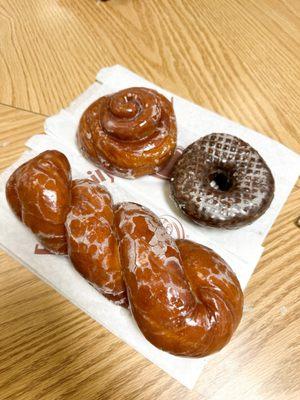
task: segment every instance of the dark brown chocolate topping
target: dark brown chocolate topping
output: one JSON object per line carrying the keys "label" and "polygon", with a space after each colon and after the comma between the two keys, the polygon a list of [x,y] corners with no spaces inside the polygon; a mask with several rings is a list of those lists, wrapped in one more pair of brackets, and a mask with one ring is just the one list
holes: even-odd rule
{"label": "dark brown chocolate topping", "polygon": [[213,133],[202,138],[190,145],[176,163],[171,174],[171,187],[172,195],[180,209],[200,225],[228,228],[237,228],[251,223],[261,216],[268,208],[273,198],[274,192],[274,180],[271,172],[264,160],[251,146],[240,139],[229,134]]}

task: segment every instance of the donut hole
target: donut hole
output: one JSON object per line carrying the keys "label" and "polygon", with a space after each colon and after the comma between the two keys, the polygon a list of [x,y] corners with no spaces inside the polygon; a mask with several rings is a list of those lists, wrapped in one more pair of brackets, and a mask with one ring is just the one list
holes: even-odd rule
{"label": "donut hole", "polygon": [[230,171],[222,170],[218,170],[216,171],[215,171],[209,175],[209,182],[211,187],[217,190],[223,191],[224,192],[228,191],[232,188],[233,184],[233,177],[231,172]]}

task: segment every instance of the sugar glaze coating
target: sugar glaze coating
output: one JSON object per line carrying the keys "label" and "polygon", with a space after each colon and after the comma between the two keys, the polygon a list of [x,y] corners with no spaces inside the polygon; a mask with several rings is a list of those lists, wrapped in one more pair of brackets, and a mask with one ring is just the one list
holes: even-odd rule
{"label": "sugar glaze coating", "polygon": [[77,134],[77,143],[84,156],[103,168],[114,174],[127,178],[134,178],[148,174],[152,174],[163,168],[175,151],[176,146],[177,132],[175,116],[172,104],[167,98],[152,89],[135,87],[126,89],[110,95],[101,97],[87,108],[81,118]]}
{"label": "sugar glaze coating", "polygon": [[14,212],[21,220],[25,224],[36,234],[43,246],[53,253],[62,254],[67,254],[67,246],[64,222],[69,211],[70,204],[71,169],[67,158],[61,153],[54,150],[49,150],[42,153],[20,166],[10,177],[6,185],[6,196],[9,204]]}
{"label": "sugar glaze coating", "polygon": [[65,156],[57,151],[49,151],[43,153],[19,167],[7,181],[7,199],[17,216],[31,228],[41,241],[50,251],[64,253],[68,245],[68,253],[75,269],[101,293],[116,304],[129,308],[145,338],[158,348],[176,355],[195,357],[203,357],[221,349],[230,339],[237,327],[241,318],[243,305],[243,295],[237,278],[225,261],[210,249],[188,240],[174,240],[156,215],[146,208],[136,203],[123,203],[113,206],[110,194],[92,180],[84,179],[71,181],[70,167]]}
{"label": "sugar glaze coating", "polygon": [[[240,139],[231,135],[222,133],[213,133],[202,138],[187,147],[176,163],[171,174],[171,195],[180,209],[197,223],[201,225],[226,228],[237,228],[251,223],[261,216],[268,208],[274,196],[274,179],[270,170],[260,154],[248,144]],[[218,180],[223,187],[218,187]]]}
{"label": "sugar glaze coating", "polygon": [[112,201],[110,194],[103,188],[93,181],[86,179],[74,180],[72,186],[72,195],[71,208],[65,223],[67,231],[68,247],[68,253],[71,260],[76,269],[98,290],[106,297],[111,300],[116,304],[128,307],[125,285],[121,273],[121,267],[116,236],[114,226],[114,217]]}
{"label": "sugar glaze coating", "polygon": [[188,240],[179,240],[175,242],[162,225],[158,217],[145,207],[134,203],[123,203],[116,207],[116,224],[120,245],[120,257],[122,261],[122,269],[132,314],[145,337],[155,346],[176,355],[196,357],[202,357],[219,350],[228,342],[239,323],[242,315],[243,301],[243,294],[236,276],[223,259],[210,249]]}

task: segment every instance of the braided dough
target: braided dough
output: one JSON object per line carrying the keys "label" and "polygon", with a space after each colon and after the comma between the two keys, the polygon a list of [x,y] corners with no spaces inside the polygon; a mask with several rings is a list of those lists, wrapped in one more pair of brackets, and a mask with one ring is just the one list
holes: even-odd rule
{"label": "braided dough", "polygon": [[20,220],[30,228],[37,236],[42,245],[53,253],[62,254],[67,254],[67,245],[65,231],[65,220],[70,208],[70,201],[71,171],[69,163],[67,159],[62,153],[52,150],[48,150],[40,154],[22,165],[12,174],[7,183],[6,188],[6,197],[13,210]]}
{"label": "braided dough", "polygon": [[38,237],[49,250],[56,253],[63,253],[67,250],[75,269],[101,293],[116,304],[129,308],[138,326],[145,337],[155,346],[174,355],[197,357],[205,356],[219,350],[229,341],[241,318],[243,305],[243,295],[237,278],[225,261],[213,251],[199,244],[186,240],[174,240],[168,233],[157,216],[148,209],[136,203],[121,203],[114,206],[110,194],[103,188],[93,181],[86,179],[74,180],[71,184],[70,167],[64,155],[56,151],[47,151],[24,164],[15,171],[7,182],[7,200],[16,214]]}
{"label": "braided dough", "polygon": [[186,240],[179,240],[175,242],[165,229],[155,214],[140,205],[132,203],[123,203],[116,208],[116,224],[120,245],[120,257],[122,261],[122,271],[127,290],[131,311],[140,329],[146,338],[155,346],[176,355],[181,355],[195,357],[202,357],[221,349],[230,339],[242,316],[243,296],[239,283],[234,273],[225,262],[212,250],[193,242]]}
{"label": "braided dough", "polygon": [[76,269],[98,290],[107,298],[117,304],[127,307],[128,305],[125,285],[121,273],[121,267],[118,249],[118,245],[114,225],[114,216],[112,202],[110,194],[103,188],[91,180],[83,179],[73,181],[71,210],[67,217],[66,221],[69,255],[72,262]]}

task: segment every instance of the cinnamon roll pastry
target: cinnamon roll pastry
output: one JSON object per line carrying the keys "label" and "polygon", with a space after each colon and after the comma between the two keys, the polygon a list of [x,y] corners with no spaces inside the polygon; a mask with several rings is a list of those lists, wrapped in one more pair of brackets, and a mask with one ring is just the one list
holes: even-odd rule
{"label": "cinnamon roll pastry", "polygon": [[110,173],[127,178],[136,178],[143,175],[152,174],[163,168],[172,156],[176,148],[177,130],[175,116],[172,103],[165,97],[152,89],[135,87],[123,90],[113,94],[101,97],[87,108],[81,118],[77,134],[77,141],[80,149],[84,156]]}

